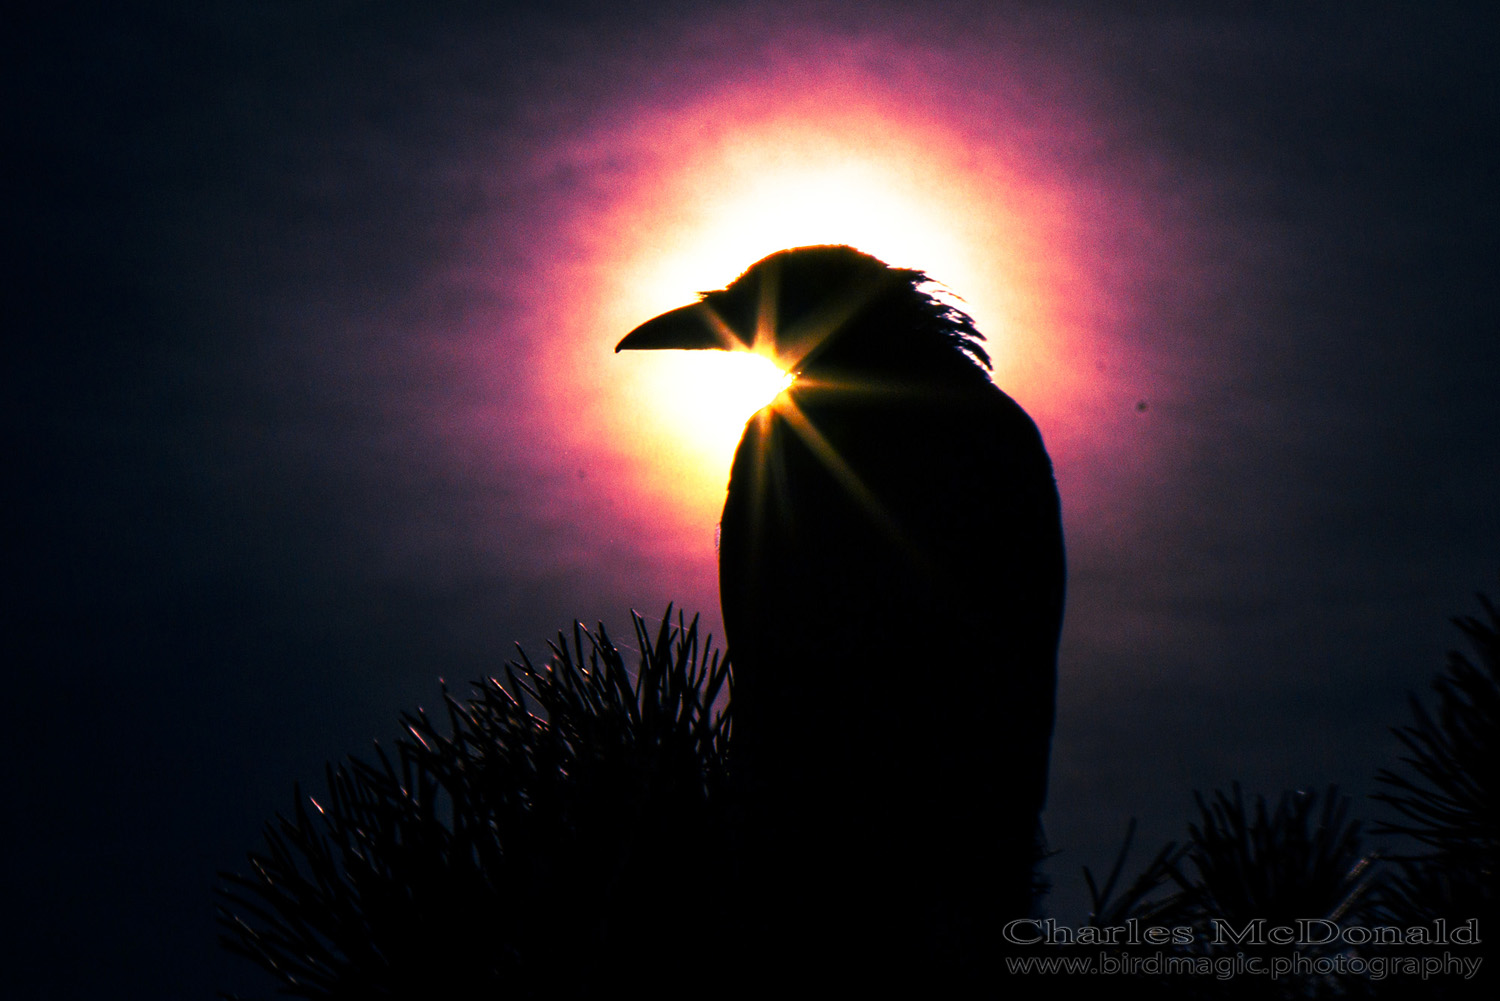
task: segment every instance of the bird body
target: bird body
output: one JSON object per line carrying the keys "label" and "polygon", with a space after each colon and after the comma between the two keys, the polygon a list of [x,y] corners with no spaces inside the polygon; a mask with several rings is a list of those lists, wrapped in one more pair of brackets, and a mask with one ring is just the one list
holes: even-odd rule
{"label": "bird body", "polygon": [[720,597],[734,665],[734,754],[743,778],[758,886],[781,901],[766,904],[804,925],[844,929],[847,950],[917,942],[917,954],[960,959],[982,946],[995,917],[1022,917],[1030,908],[1038,819],[1045,798],[1065,576],[1059,502],[1049,458],[1031,418],[988,379],[979,335],[966,315],[920,290],[925,274],[890,267],[848,247],[813,247],[772,254],[723,291],[638,327],[620,347],[768,346],[796,377],[790,387],[749,421],[734,460],[720,532]]}

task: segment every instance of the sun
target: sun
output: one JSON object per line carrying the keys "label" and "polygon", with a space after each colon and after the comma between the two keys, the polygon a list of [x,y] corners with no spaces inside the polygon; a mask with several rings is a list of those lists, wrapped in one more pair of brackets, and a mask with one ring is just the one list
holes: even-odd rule
{"label": "sun", "polygon": [[677,440],[672,444],[696,457],[693,461],[718,473],[728,470],[734,449],[749,418],[773,399],[792,382],[792,376],[765,355],[749,351],[660,351],[645,353],[636,367],[655,389],[652,393],[653,423],[660,420]]}

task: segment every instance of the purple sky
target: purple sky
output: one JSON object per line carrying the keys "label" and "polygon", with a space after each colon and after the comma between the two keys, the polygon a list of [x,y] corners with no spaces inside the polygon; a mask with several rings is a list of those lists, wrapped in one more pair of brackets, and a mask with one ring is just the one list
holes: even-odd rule
{"label": "purple sky", "polygon": [[625,632],[631,607],[657,615],[670,599],[718,624],[713,532],[723,481],[669,434],[655,358],[615,358],[610,348],[634,322],[733,276],[769,248],[721,227],[765,175],[793,188],[827,167],[853,164],[881,195],[870,216],[914,215],[913,260],[972,304],[997,358],[996,381],[1035,416],[1054,458],[1065,510],[1070,576],[1048,826],[1059,916],[1082,917],[1081,864],[1104,866],[1133,814],[1147,846],[1181,835],[1195,789],[1341,786],[1360,797],[1397,750],[1387,733],[1457,639],[1446,618],[1471,612],[1500,569],[1495,116],[1490,24],[1364,5],[1310,13],[1302,6],[1147,4],[1104,16],[1083,5],[804,3],[539,6],[534,12],[475,5],[281,4],[190,16],[155,6],[22,26],[8,60],[20,174],[8,227],[19,247],[8,398],[21,475],[12,478],[13,760],[22,762],[6,827],[7,898],[33,921],[18,944],[22,983],[53,984],[55,996],[199,997],[247,973],[213,952],[213,871],[237,866],[298,781],[315,786],[323,764],[395,734],[397,715],[503,663],[519,640],[532,654],[575,617]]}

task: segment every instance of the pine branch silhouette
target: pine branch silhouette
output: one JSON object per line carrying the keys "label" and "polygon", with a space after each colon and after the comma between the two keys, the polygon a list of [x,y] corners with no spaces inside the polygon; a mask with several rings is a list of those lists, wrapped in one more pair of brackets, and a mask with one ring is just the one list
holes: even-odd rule
{"label": "pine branch silhouette", "polygon": [[1171,900],[1160,897],[1158,892],[1168,883],[1188,848],[1175,842],[1168,842],[1129,884],[1117,893],[1126,862],[1133,845],[1138,826],[1137,818],[1132,818],[1115,861],[1101,886],[1088,866],[1083,867],[1083,874],[1090,896],[1089,925],[1102,928],[1122,926],[1129,920],[1151,922],[1166,908],[1171,905]]}
{"label": "pine branch silhouette", "polygon": [[1184,860],[1192,865],[1194,873],[1175,868],[1180,910],[1204,926],[1216,918],[1239,925],[1261,917],[1271,924],[1290,924],[1303,917],[1342,921],[1358,916],[1371,882],[1371,861],[1362,851],[1359,820],[1348,820],[1350,800],[1332,786],[1320,797],[1316,792],[1288,791],[1271,810],[1264,796],[1257,796],[1252,809],[1247,809],[1239,783],[1234,783],[1230,795],[1217,790],[1211,799],[1195,794],[1200,820],[1189,825],[1190,843]]}
{"label": "pine branch silhouette", "polygon": [[1484,595],[1479,596],[1489,622],[1471,616],[1454,620],[1473,648],[1477,663],[1458,651],[1449,652],[1447,670],[1432,683],[1437,695],[1436,714],[1430,713],[1413,694],[1410,701],[1416,723],[1392,730],[1409,752],[1402,760],[1412,774],[1383,768],[1376,777],[1388,790],[1373,797],[1394,807],[1406,820],[1381,824],[1378,832],[1409,836],[1429,848],[1431,856],[1446,867],[1484,878],[1492,888],[1500,849],[1500,612]]}
{"label": "pine branch silhouette", "polygon": [[[1441,920],[1455,926],[1476,919],[1479,930],[1494,929],[1500,914],[1500,733],[1500,610],[1484,595],[1477,596],[1485,615],[1458,618],[1453,621],[1468,640],[1474,657],[1451,650],[1445,671],[1431,683],[1438,699],[1431,713],[1414,694],[1409,701],[1416,722],[1392,730],[1407,750],[1400,769],[1382,769],[1375,777],[1386,788],[1372,797],[1393,807],[1404,819],[1379,823],[1377,833],[1406,836],[1424,849],[1398,858],[1400,875],[1389,880],[1382,895],[1382,919],[1396,925],[1419,925]],[[1492,964],[1486,962],[1471,981],[1436,983],[1432,997],[1493,997],[1498,978]]]}
{"label": "pine branch silhouette", "polygon": [[[1272,979],[1262,975],[1216,976],[1222,964],[1250,958],[1259,963],[1290,959],[1294,951],[1308,959],[1344,948],[1337,942],[1325,948],[1299,944],[1295,949],[1264,941],[1257,929],[1292,925],[1305,918],[1322,919],[1340,925],[1362,923],[1370,913],[1372,891],[1378,886],[1373,857],[1362,852],[1359,822],[1348,820],[1350,800],[1331,787],[1324,793],[1285,791],[1273,807],[1259,794],[1250,805],[1237,782],[1229,792],[1194,793],[1198,816],[1183,843],[1167,843],[1127,886],[1121,879],[1137,826],[1132,820],[1119,854],[1102,886],[1086,866],[1083,872],[1092,898],[1091,926],[1119,931],[1129,923],[1173,934],[1150,950],[1115,942],[1106,951],[1123,960],[1147,952],[1160,962],[1139,968],[1120,967],[1118,982],[1141,996],[1176,999],[1259,998],[1305,999],[1366,997],[1371,995],[1370,982],[1294,972]],[[1097,957],[1101,950],[1079,946],[1074,954]]]}
{"label": "pine branch silhouette", "polygon": [[354,759],[327,772],[327,793],[316,800],[298,795],[293,812],[266,826],[266,849],[250,854],[250,875],[222,874],[221,943],[272,973],[282,994],[307,998],[562,996],[594,994],[598,984],[638,981],[643,954],[668,953],[678,976],[708,976],[726,933],[723,887],[731,877],[720,791],[727,776],[729,662],[669,607],[654,638],[639,615],[633,618],[640,662],[634,674],[602,626],[592,633],[575,624],[571,644],[560,634],[547,664],[535,665],[524,655],[462,701],[445,690],[446,731],[424,712],[404,716],[405,732],[390,753],[377,745],[375,762]]}

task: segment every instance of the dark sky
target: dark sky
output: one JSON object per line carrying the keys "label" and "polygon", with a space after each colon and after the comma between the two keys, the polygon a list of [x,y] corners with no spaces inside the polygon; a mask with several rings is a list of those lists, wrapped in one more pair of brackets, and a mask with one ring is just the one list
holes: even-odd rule
{"label": "dark sky", "polygon": [[[1056,463],[1069,541],[1070,585],[1049,813],[1057,914],[1081,918],[1080,864],[1102,865],[1134,814],[1148,845],[1181,834],[1195,787],[1267,791],[1338,783],[1359,798],[1397,751],[1388,733],[1458,639],[1446,621],[1500,585],[1500,487],[1495,16],[1382,4],[1059,4],[927,3],[418,5],[332,3],[72,5],[7,30],[7,381],[6,707],[11,774],[3,822],[6,978],[22,996],[188,998],[259,981],[214,949],[213,873],[239,867],[266,819],[321,780],[322,764],[396,735],[398,714],[501,665],[518,641],[533,652],[574,617],[616,625],[675,600],[717,625],[713,535],[722,470],[675,451],[658,418],[649,362],[609,353],[629,326],[752,263],[709,205],[760,173],[789,188],[808,162],[874,164],[906,200],[858,208],[881,221],[914,204],[937,220],[935,263],[913,259],[971,302],[997,356],[996,381],[1035,415]],[[715,247],[700,284],[652,268]]]}

